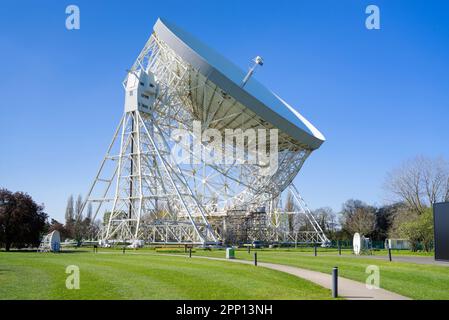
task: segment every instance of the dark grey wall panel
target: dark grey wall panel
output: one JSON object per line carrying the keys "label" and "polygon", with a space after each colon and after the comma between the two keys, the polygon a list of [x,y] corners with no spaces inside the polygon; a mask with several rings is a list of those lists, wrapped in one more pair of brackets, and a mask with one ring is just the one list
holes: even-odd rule
{"label": "dark grey wall panel", "polygon": [[438,203],[434,205],[434,221],[435,243],[435,260],[444,260],[449,261],[449,203]]}

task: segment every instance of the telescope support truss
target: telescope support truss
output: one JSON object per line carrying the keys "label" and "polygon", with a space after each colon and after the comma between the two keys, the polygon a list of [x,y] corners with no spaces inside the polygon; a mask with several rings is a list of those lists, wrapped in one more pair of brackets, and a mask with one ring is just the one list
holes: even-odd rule
{"label": "telescope support truss", "polygon": [[[201,244],[218,242],[216,237],[206,218],[204,210],[193,194],[182,172],[175,162],[170,160],[171,155],[169,147],[163,135],[159,134],[160,130],[149,114],[134,110],[124,114],[117,129],[95,179],[89,191],[86,202],[98,202],[95,217],[106,202],[112,202],[112,207],[107,218],[107,224],[103,233],[102,240],[109,240],[126,241],[149,238],[149,242],[176,243],[190,243]],[[112,176],[106,177],[102,175],[107,163],[111,161],[115,163]],[[103,183],[103,198],[96,199],[92,197],[92,191]],[[107,198],[109,191],[115,181],[115,197]],[[115,155],[110,154],[114,146],[119,141],[119,154]]]}
{"label": "telescope support truss", "polygon": [[300,209],[294,214],[301,214],[305,216],[313,230],[314,231],[300,231],[296,230],[292,232],[288,233],[289,241],[292,241],[296,243],[320,243],[324,246],[330,242],[326,236],[323,230],[308,207],[306,203],[299,193],[297,189],[294,184],[290,184],[288,188],[292,195],[296,203],[296,208]]}

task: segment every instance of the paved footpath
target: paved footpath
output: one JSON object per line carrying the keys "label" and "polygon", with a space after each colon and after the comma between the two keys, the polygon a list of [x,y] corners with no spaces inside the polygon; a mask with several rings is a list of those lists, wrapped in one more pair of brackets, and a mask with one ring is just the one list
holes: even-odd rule
{"label": "paved footpath", "polygon": [[[438,261],[433,259],[435,258],[431,257],[421,256],[399,256],[401,255],[395,256],[393,253],[392,260],[394,262],[402,262],[419,264],[430,265],[444,266],[449,267],[449,262],[443,261]],[[376,259],[388,261],[390,259],[386,256],[358,256],[352,255],[349,257],[360,258]]]}
{"label": "paved footpath", "polygon": [[[410,298],[379,288],[380,289],[368,289],[364,283],[359,282],[345,278],[339,277],[338,282],[338,292],[340,297],[350,300],[410,300]],[[267,268],[287,273],[305,279],[328,289],[331,289],[332,281],[331,275],[320,272],[308,270],[300,268],[277,264],[270,263],[258,262],[258,266]],[[235,259],[231,260],[220,258],[197,256],[192,256],[192,258],[198,258],[248,264],[252,265],[253,261],[241,260]],[[181,256],[175,254],[171,256]]]}
{"label": "paved footpath", "polygon": [[[436,260],[430,256],[417,256],[395,255],[393,252],[392,258],[392,262],[401,262],[418,264],[429,265],[442,266],[449,267],[449,261],[444,261]],[[338,253],[331,253],[327,252],[323,253],[318,252],[318,256],[327,257],[339,257],[359,259],[371,259],[388,261],[389,257],[386,255],[358,255],[350,254],[338,255]],[[313,256],[313,253],[299,253],[306,256]]]}

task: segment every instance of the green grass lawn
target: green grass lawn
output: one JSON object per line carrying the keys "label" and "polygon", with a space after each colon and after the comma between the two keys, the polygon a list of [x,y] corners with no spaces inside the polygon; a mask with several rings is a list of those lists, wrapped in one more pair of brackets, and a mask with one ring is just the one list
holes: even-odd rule
{"label": "green grass lawn", "polygon": [[[314,253],[314,248],[310,246],[306,247],[290,248],[275,248],[271,249],[267,248],[262,249],[267,252],[269,251],[278,252],[287,252],[310,253]],[[393,256],[424,256],[433,257],[435,252],[425,252],[421,251],[413,252],[410,250],[391,250]],[[331,248],[317,246],[317,250],[319,254],[338,255],[338,248],[333,247]],[[375,249],[370,252],[376,256],[383,256],[388,257],[388,250],[384,249]],[[342,248],[341,252],[343,256],[344,255],[353,255],[353,248]],[[246,249],[238,249],[243,251]]]}
{"label": "green grass lawn", "polygon": [[[246,265],[217,261],[166,256],[145,250],[129,251],[123,255],[119,250],[105,250],[101,249],[102,253],[95,254],[87,251],[60,254],[28,252],[0,252],[0,299],[326,299],[330,298],[330,291],[302,279],[277,271]],[[80,270],[80,290],[68,290],[65,285],[67,275],[65,271],[68,265],[77,265]]]}
{"label": "green grass lawn", "polygon": [[[338,266],[340,275],[349,279],[364,282],[368,276],[365,272],[367,265],[377,265],[380,270],[380,286],[386,289],[414,299],[449,299],[449,267],[399,262],[391,262],[377,259],[363,258],[356,258],[345,255],[337,256],[333,253],[323,254],[322,250],[316,258],[308,252],[298,250],[268,249],[257,250],[258,256],[258,261],[275,263],[299,267],[303,268],[327,273],[331,273],[333,267]],[[200,250],[196,250],[194,254],[224,258],[225,254],[224,250],[216,250],[210,251]],[[238,250],[236,253],[236,259],[253,260],[253,250],[250,255],[244,250]]]}

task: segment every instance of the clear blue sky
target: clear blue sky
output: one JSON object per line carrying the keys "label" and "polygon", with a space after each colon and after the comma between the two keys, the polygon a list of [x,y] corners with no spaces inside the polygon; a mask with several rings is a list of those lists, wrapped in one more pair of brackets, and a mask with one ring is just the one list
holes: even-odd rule
{"label": "clear blue sky", "polygon": [[[215,1],[75,1],[1,1],[0,6],[0,186],[16,191],[26,191],[37,201],[45,204],[47,212],[53,217],[63,220],[67,197],[71,194],[85,194],[94,176],[123,110],[122,80],[146,41],[158,16],[164,17],[189,31],[215,48],[243,68],[247,68],[254,55],[263,55],[266,65],[255,74],[259,80],[294,106],[325,134],[327,141],[308,160],[295,182],[311,207],[330,206],[337,210],[347,198],[357,198],[373,204],[382,204],[386,197],[382,187],[386,172],[405,160],[418,154],[449,157],[449,1]],[[65,28],[65,7],[70,4],[79,5],[81,12],[81,30],[69,31]],[[365,25],[365,7],[370,4],[379,5],[381,12],[381,30],[366,30]]]}

